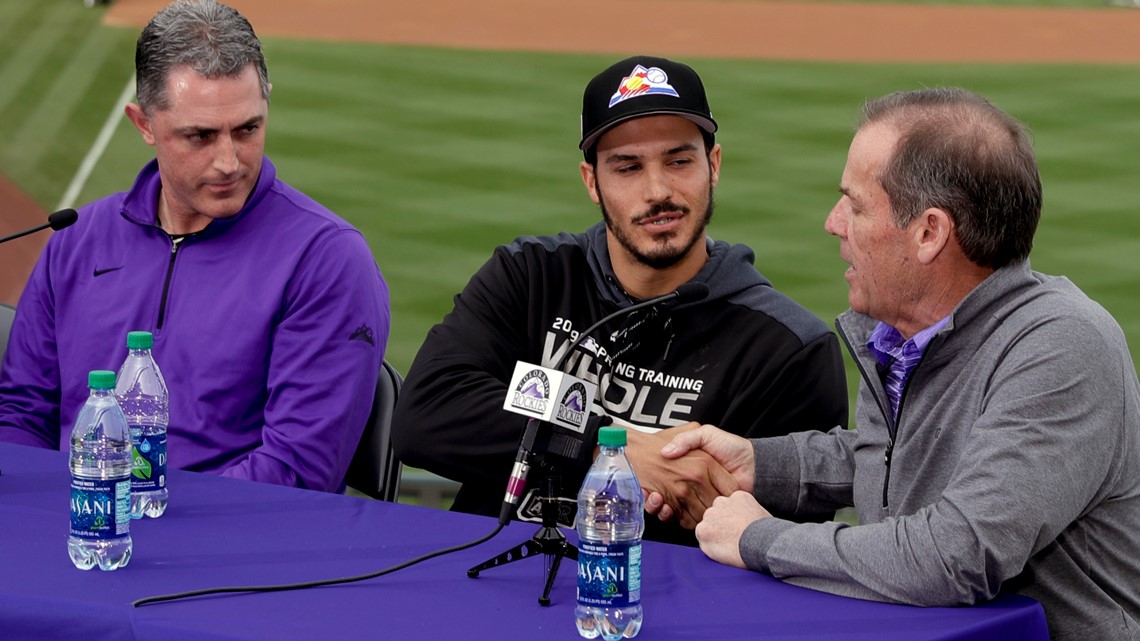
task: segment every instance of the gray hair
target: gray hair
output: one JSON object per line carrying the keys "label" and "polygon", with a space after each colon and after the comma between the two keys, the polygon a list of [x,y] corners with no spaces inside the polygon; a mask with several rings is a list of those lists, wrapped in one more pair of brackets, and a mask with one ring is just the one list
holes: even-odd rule
{"label": "gray hair", "polygon": [[263,98],[269,99],[268,74],[260,42],[248,20],[231,7],[212,0],[177,0],[156,14],[140,35],[136,47],[136,70],[138,103],[145,112],[170,108],[166,85],[170,70],[184,65],[209,79],[239,75],[250,63],[257,69]]}
{"label": "gray hair", "polygon": [[895,128],[900,137],[890,160],[884,165],[879,181],[890,200],[894,221],[902,229],[929,207],[947,210],[956,225],[958,241],[966,256],[976,264],[996,269],[1028,257],[1042,209],[1042,189],[1035,156],[1026,126],[982,97],[961,88],[938,88],[894,93],[866,102],[859,127],[879,123]]}

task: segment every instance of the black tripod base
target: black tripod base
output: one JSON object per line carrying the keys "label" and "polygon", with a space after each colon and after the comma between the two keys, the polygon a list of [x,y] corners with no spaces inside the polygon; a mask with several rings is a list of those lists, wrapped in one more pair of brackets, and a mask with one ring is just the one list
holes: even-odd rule
{"label": "black tripod base", "polygon": [[479,577],[479,572],[541,554],[546,555],[547,561],[544,590],[538,601],[541,606],[548,606],[550,602],[549,595],[563,557],[576,561],[578,557],[577,550],[556,527],[544,526],[530,539],[468,570],[467,575],[471,578]]}

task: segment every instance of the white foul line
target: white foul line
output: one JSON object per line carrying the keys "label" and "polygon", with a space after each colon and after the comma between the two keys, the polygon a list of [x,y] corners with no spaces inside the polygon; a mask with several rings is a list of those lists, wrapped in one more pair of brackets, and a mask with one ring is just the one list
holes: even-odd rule
{"label": "white foul line", "polygon": [[56,211],[63,209],[74,207],[75,202],[109,143],[118,124],[123,117],[125,107],[134,96],[136,80],[133,72],[112,110],[99,133],[92,147],[86,155],[56,208]]}

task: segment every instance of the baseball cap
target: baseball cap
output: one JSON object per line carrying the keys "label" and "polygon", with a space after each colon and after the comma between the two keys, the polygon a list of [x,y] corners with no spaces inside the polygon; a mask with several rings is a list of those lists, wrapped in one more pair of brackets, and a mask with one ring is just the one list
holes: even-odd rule
{"label": "baseball cap", "polygon": [[688,119],[710,135],[718,129],[712,116],[701,79],[690,66],[664,58],[647,56],[634,56],[614,64],[594,77],[584,91],[581,125],[582,137],[579,148],[588,153],[600,136],[613,127],[627,120],[644,116],[662,114],[675,114]]}

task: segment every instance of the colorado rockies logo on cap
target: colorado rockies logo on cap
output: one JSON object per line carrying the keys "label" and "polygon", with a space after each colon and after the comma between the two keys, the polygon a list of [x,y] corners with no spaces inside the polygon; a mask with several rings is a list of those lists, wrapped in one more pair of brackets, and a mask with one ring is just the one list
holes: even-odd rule
{"label": "colorado rockies logo on cap", "polygon": [[638,64],[629,75],[623,78],[617,90],[610,99],[608,106],[612,108],[615,105],[629,99],[645,95],[664,95],[679,97],[678,93],[668,82],[668,76],[665,71],[658,67],[651,67],[647,68]]}

